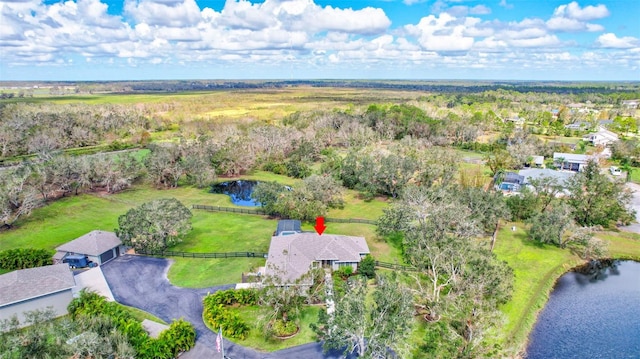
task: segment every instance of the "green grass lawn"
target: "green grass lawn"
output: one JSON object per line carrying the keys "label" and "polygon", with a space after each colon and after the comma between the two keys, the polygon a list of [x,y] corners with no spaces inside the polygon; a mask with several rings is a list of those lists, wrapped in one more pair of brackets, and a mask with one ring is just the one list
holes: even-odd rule
{"label": "green grass lawn", "polygon": [[168,323],[167,323],[161,319],[149,313],[134,307],[127,306],[122,304],[120,304],[123,309],[128,312],[137,320],[141,322],[145,320],[146,319],[162,324],[168,325]]}
{"label": "green grass lawn", "polygon": [[[538,244],[528,239],[524,225],[520,223],[507,223],[501,229],[494,249],[499,259],[505,260],[514,271],[515,275],[513,298],[500,309],[505,315],[507,320],[504,326],[498,330],[499,341],[506,347],[517,351],[523,348],[529,333],[535,323],[538,313],[545,305],[556,281],[561,275],[583,262],[568,250],[552,246]],[[600,238],[609,241],[609,255],[613,258],[626,258],[640,260],[640,235],[626,232],[602,232],[595,235]],[[516,226],[516,231],[511,231],[512,224]]]}
{"label": "green grass lawn", "polygon": [[506,347],[516,346],[516,350],[524,343],[529,332],[535,323],[537,312],[543,308],[557,278],[562,274],[579,263],[579,259],[566,250],[561,249],[554,246],[541,245],[528,239],[522,223],[515,224],[517,228],[515,232],[511,230],[513,223],[506,223],[500,231],[494,250],[499,259],[506,261],[513,270],[515,275],[513,296],[509,302],[502,306],[501,311],[506,315],[506,322],[501,329],[501,338],[497,339]]}
{"label": "green grass lawn", "polygon": [[[240,207],[233,204],[227,195],[208,193],[208,188],[181,187],[167,190],[158,190],[147,185],[138,185],[121,193],[110,195],[84,194],[62,198],[34,211],[31,216],[21,219],[12,230],[0,232],[0,250],[23,247],[52,249],[95,229],[113,231],[118,227],[117,218],[131,208],[157,198],[175,197],[189,208],[194,204]],[[177,251],[192,252],[233,252],[238,251],[267,252],[271,236],[278,222],[263,216],[193,210],[193,229],[182,242],[170,249]],[[225,259],[197,259],[175,258],[175,262],[169,270],[168,277],[174,285],[188,287],[204,287],[240,282],[241,274],[252,268],[264,265],[264,259],[245,258]],[[374,256],[380,260],[394,262],[399,258],[396,251],[375,236],[375,227],[371,225],[329,223],[330,232],[365,237]],[[378,199],[368,202],[361,201],[355,191],[347,191],[345,208],[331,212],[333,217],[348,218],[354,217],[376,219],[388,203]],[[240,178],[267,181],[273,180],[293,186],[297,180],[263,171],[258,171]],[[313,224],[305,224],[305,229],[313,231]]]}
{"label": "green grass lawn", "polygon": [[244,321],[250,324],[251,328],[246,340],[229,339],[234,342],[243,346],[247,346],[262,352],[271,352],[316,341],[316,334],[310,329],[309,324],[316,322],[318,317],[318,313],[322,307],[314,306],[304,306],[298,319],[300,329],[297,335],[289,339],[284,340],[278,339],[265,339],[263,335],[263,329],[260,318],[270,312],[270,308],[255,306],[244,306],[242,307],[232,308],[232,311],[237,312]]}
{"label": "green grass lawn", "polygon": [[640,235],[638,234],[626,232],[603,232],[596,234],[596,237],[605,240],[609,242],[609,252],[611,257],[619,259],[632,259],[640,262]]}

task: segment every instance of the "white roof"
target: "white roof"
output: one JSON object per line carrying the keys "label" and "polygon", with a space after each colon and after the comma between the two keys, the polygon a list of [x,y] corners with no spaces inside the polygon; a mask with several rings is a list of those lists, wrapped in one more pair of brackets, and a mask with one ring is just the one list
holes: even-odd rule
{"label": "white roof", "polygon": [[568,153],[557,153],[557,152],[553,154],[553,159],[556,160],[563,157],[565,162],[576,163],[586,163],[590,160],[594,159],[594,157],[589,155],[578,154]]}

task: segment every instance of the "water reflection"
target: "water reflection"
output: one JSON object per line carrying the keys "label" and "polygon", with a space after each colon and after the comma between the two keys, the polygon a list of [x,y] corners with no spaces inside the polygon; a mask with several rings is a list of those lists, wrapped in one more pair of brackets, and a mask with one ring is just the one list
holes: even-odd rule
{"label": "water reflection", "polygon": [[536,359],[563,358],[640,358],[640,292],[640,263],[629,261],[610,261],[612,262],[591,263],[575,272],[566,273],[558,281],[529,338],[529,344],[526,357]]}
{"label": "water reflection", "polygon": [[261,204],[253,199],[252,196],[254,186],[259,183],[258,181],[240,180],[232,181],[219,183],[211,187],[210,193],[223,194],[229,195],[233,203],[237,205],[252,207],[260,206]]}

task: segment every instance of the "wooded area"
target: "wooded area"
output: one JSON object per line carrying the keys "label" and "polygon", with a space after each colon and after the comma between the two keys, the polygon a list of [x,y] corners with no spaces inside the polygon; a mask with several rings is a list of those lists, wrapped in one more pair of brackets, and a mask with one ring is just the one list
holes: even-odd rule
{"label": "wooded area", "polygon": [[[219,179],[250,174],[259,170],[296,179],[295,185],[262,180],[254,191],[263,213],[308,221],[339,211],[352,200],[346,193],[356,193],[358,201],[384,200],[383,215],[376,221],[379,240],[398,251],[397,262],[417,270],[400,274],[390,285],[388,277],[380,277],[374,290],[364,281],[337,297],[337,312],[348,316],[363,309],[353,305],[367,296],[378,298],[378,307],[365,310],[392,310],[406,318],[408,309],[416,319],[416,324],[390,323],[399,332],[392,336],[376,332],[385,328],[378,320],[330,322],[340,327],[341,338],[324,333],[330,346],[349,346],[362,355],[391,346],[406,357],[497,357],[518,353],[521,343],[511,343],[494,333],[504,319],[501,309],[513,298],[514,270],[491,251],[502,222],[514,221],[525,226],[529,240],[569,250],[585,260],[607,257],[606,244],[597,234],[635,220],[629,208],[631,196],[623,181],[606,174],[605,168],[613,164],[624,169],[632,181],[634,168],[640,163],[638,140],[639,112],[625,101],[640,98],[639,84],[465,83],[286,81],[225,83],[203,82],[64,84],[79,91],[56,93],[56,97],[33,95],[0,100],[0,159],[6,166],[0,169],[0,218],[5,232],[20,226],[33,211],[58,199],[89,192],[109,196],[138,184],[168,191],[180,187],[206,188]],[[119,233],[129,243],[148,250],[171,248],[191,229],[191,212],[177,200],[149,201],[120,216]],[[564,173],[564,160],[554,159],[554,153],[590,155],[591,160],[564,184],[548,176],[533,181],[516,193],[496,187],[509,174],[525,168],[543,168]],[[604,129],[614,133],[621,139],[607,146],[590,144],[583,136]],[[386,289],[408,299],[401,309],[383,300]],[[345,341],[351,330],[366,333],[350,343]],[[156,221],[146,232],[135,232],[144,223]],[[419,326],[419,340],[408,334]],[[365,345],[366,335],[381,339]],[[60,91],[61,84],[51,84],[51,90]],[[178,218],[186,220],[178,225],[169,222]],[[413,351],[407,349],[407,341],[412,339]],[[541,155],[546,160],[541,164],[534,160]],[[201,92],[170,93],[187,89]],[[149,219],[145,211],[152,211],[155,219]]]}

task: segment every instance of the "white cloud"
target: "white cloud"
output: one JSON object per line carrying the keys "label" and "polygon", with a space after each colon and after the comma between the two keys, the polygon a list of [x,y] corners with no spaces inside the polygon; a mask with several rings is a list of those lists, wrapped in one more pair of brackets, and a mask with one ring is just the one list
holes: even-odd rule
{"label": "white cloud", "polygon": [[450,52],[467,51],[473,46],[474,38],[469,36],[465,36],[466,25],[459,23],[456,18],[447,13],[441,13],[438,18],[432,15],[422,18],[417,25],[409,25],[405,26],[406,31],[417,39],[422,48],[429,51]]}
{"label": "white cloud", "polygon": [[601,35],[597,38],[595,42],[598,47],[607,48],[630,49],[628,48],[640,47],[640,40],[637,38],[629,36],[619,37],[612,33],[607,33]]}
{"label": "white cloud", "polygon": [[477,5],[473,7],[466,6],[460,5],[456,5],[458,6],[453,6],[443,11],[455,17],[463,17],[469,14],[474,15],[487,15],[491,13],[491,9],[484,5]]}
{"label": "white cloud", "polygon": [[591,6],[586,6],[585,8],[581,8],[575,1],[566,5],[562,5],[556,8],[553,15],[546,23],[548,29],[557,32],[581,32],[585,31],[590,32],[596,32],[603,31],[604,27],[598,24],[589,23],[586,21],[598,19],[609,16],[609,12],[605,5]]}
{"label": "white cloud", "polygon": [[[459,1],[438,1],[434,6],[440,6],[445,12],[424,17],[416,24],[396,24],[395,29],[382,9],[369,7],[360,9],[320,6],[312,0],[265,0],[259,3],[248,0],[228,0],[219,12],[210,8],[200,9],[194,0],[126,0],[123,16],[109,15],[104,0],[69,0],[47,5],[38,0],[18,1],[6,0],[0,4],[0,67],[21,65],[71,67],[81,63],[89,63],[93,66],[118,67],[152,65],[192,67],[200,63],[211,68],[232,68],[241,62],[250,70],[269,65],[279,68],[284,64],[289,67],[304,66],[347,68],[359,71],[370,67],[411,69],[415,67],[435,69],[445,68],[466,70],[471,68],[494,69],[506,66],[534,69],[561,67],[571,62],[599,66],[608,62],[626,66],[637,66],[640,62],[640,44],[637,38],[610,33],[600,36],[589,51],[597,56],[586,55],[586,49],[577,47],[569,34],[563,42],[554,34],[559,31],[570,32],[604,31],[601,25],[587,22],[609,13],[605,6],[581,6],[572,3],[558,7],[550,19],[530,18],[509,22],[470,16],[490,14],[490,9],[484,5],[467,6]],[[500,6],[511,6],[506,1]]]}
{"label": "white cloud", "polygon": [[499,6],[500,6],[507,9],[512,9],[513,7],[513,5],[508,3],[507,4],[507,0],[501,0],[499,4]]}
{"label": "white cloud", "polygon": [[533,48],[550,47],[556,47],[560,45],[561,41],[554,35],[545,35],[540,37],[524,38],[512,39],[507,42],[512,46],[517,47]]}
{"label": "white cloud", "polygon": [[554,12],[554,17],[564,17],[581,21],[587,21],[599,19],[610,16],[610,13],[606,6],[602,4],[595,6],[590,5],[583,8],[576,2],[574,1],[566,5],[562,5],[556,8]]}
{"label": "white cloud", "polygon": [[149,0],[125,0],[124,7],[124,11],[125,15],[131,17],[138,23],[143,22],[152,25],[176,27],[182,27],[196,24],[202,19],[200,9],[194,0],[165,1]]}

